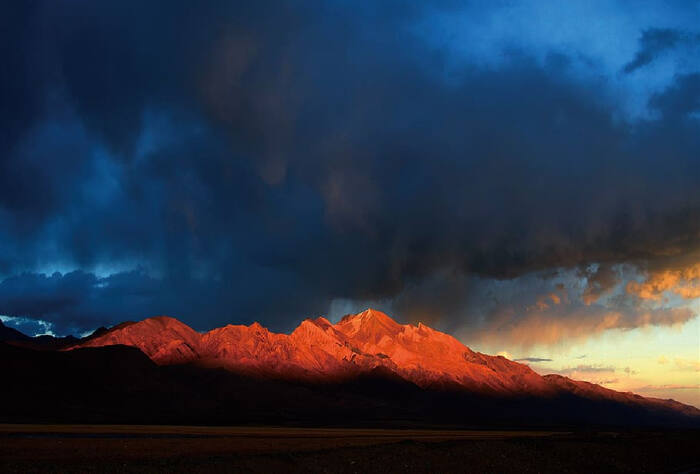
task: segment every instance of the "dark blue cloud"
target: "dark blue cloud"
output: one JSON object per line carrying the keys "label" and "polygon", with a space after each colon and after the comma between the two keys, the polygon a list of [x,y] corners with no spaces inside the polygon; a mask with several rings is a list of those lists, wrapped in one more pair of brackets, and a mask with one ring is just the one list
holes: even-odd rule
{"label": "dark blue cloud", "polygon": [[98,278],[93,274],[80,271],[65,274],[55,273],[51,275],[28,273],[24,273],[5,279],[0,285],[0,313],[17,317],[50,322],[57,333],[81,331],[96,325],[111,325],[123,319],[137,319],[154,304],[162,306],[167,302],[163,296],[162,283],[157,281],[138,271],[115,274],[105,278]]}
{"label": "dark blue cloud", "polygon": [[667,122],[674,123],[678,121],[682,123],[676,125],[683,125],[691,127],[697,127],[697,115],[690,121],[686,120],[694,115],[700,113],[700,73],[693,73],[684,75],[677,77],[676,83],[662,93],[654,95],[650,101],[650,105],[660,113]]}
{"label": "dark blue cloud", "polygon": [[[434,280],[434,291],[405,295],[407,283],[427,281],[439,272],[506,278],[534,270],[596,262],[645,261],[675,250],[692,251],[700,228],[697,98],[697,75],[686,73],[651,98],[655,118],[623,122],[603,80],[582,79],[570,69],[577,52],[553,50],[544,64],[524,50],[503,49],[497,68],[453,63],[446,52],[414,33],[414,26],[436,10],[452,12],[451,2],[408,7],[390,2],[357,9],[340,2],[201,5],[178,1],[165,3],[111,2],[24,2],[1,7],[12,25],[1,32],[0,124],[0,274],[7,276],[0,313],[54,321],[65,328],[86,329],[110,322],[167,313],[202,328],[231,321],[260,321],[283,330],[300,317],[324,312],[332,299],[382,299],[402,294],[415,305],[449,313],[459,296],[448,281]],[[646,41],[630,63],[640,69],[674,41]],[[42,276],[56,267],[81,269],[61,276]]]}
{"label": "dark blue cloud", "polygon": [[640,47],[633,59],[624,66],[623,71],[626,73],[631,73],[649,64],[661,55],[681,45],[697,45],[700,41],[700,35],[688,33],[668,28],[650,28],[643,31],[639,41]]}

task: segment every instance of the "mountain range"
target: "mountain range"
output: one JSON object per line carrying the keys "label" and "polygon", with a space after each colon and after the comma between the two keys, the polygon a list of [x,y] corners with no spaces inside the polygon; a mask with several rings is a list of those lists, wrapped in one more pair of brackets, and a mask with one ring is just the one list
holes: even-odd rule
{"label": "mountain range", "polygon": [[[8,396],[15,405],[26,406],[26,416],[33,417],[24,386],[41,393],[41,373],[73,394],[79,385],[95,395],[84,405],[92,407],[90,416],[73,406],[63,407],[64,413],[100,421],[140,420],[139,413],[157,417],[157,421],[216,420],[220,422],[329,423],[445,423],[490,425],[605,424],[699,424],[700,410],[675,401],[643,397],[556,375],[539,375],[525,364],[473,351],[453,337],[424,325],[399,324],[383,312],[369,309],[359,314],[347,315],[335,324],[322,317],[304,320],[291,334],[276,334],[256,323],[249,326],[231,325],[200,333],[174,318],[162,316],[100,329],[87,338],[53,344],[53,350],[39,352],[25,339],[4,348],[6,365],[17,380]],[[127,398],[133,405],[131,412],[119,411]],[[110,361],[102,370],[96,360]],[[36,399],[36,405],[56,402]],[[30,380],[24,370],[35,375]]]}

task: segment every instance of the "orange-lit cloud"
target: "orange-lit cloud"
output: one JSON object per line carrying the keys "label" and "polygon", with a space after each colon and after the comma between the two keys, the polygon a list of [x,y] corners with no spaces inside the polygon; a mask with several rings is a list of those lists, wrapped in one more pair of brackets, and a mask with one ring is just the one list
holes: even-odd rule
{"label": "orange-lit cloud", "polygon": [[550,293],[550,294],[542,296],[537,300],[533,308],[539,310],[544,310],[548,309],[552,305],[559,305],[561,302],[561,298],[555,293]]}
{"label": "orange-lit cloud", "polygon": [[657,301],[661,299],[665,291],[669,291],[683,298],[688,299],[696,298],[700,297],[700,261],[687,266],[678,268],[666,268],[648,272],[645,280],[641,282],[635,281],[630,281],[627,285],[626,289],[628,293],[633,294],[643,299],[653,300]]}
{"label": "orange-lit cloud", "polygon": [[562,302],[567,303],[568,299],[567,294],[563,285],[557,285],[556,291],[543,295],[539,296],[536,301],[534,305],[528,308],[528,310],[536,310],[543,311],[548,309],[553,306],[562,304]]}
{"label": "orange-lit cloud", "polygon": [[[698,255],[670,255],[660,264],[595,263],[585,267],[563,268],[554,273],[537,272],[510,279],[497,280],[479,277],[456,279],[449,275],[441,276],[442,285],[408,285],[401,298],[390,302],[388,312],[401,315],[409,321],[430,321],[434,325],[459,336],[464,342],[494,353],[505,348],[520,356],[528,353],[521,350],[540,345],[561,345],[569,341],[575,343],[599,336],[607,331],[621,331],[649,327],[681,326],[699,314],[694,301],[683,301],[679,298],[645,299],[626,291],[628,282],[633,281],[639,283],[665,271],[673,271],[687,280],[700,270],[700,264],[689,265],[685,262],[698,262]],[[450,292],[439,293],[445,281],[450,282]],[[436,300],[441,301],[437,307],[432,303]]]}
{"label": "orange-lit cloud", "polygon": [[558,311],[532,311],[518,317],[508,310],[499,317],[494,317],[489,325],[481,331],[481,340],[488,343],[499,342],[525,348],[540,344],[553,345],[569,340],[581,340],[614,329],[624,330],[652,326],[674,326],[683,324],[696,316],[689,308],[675,308],[611,310],[598,307],[581,307]]}

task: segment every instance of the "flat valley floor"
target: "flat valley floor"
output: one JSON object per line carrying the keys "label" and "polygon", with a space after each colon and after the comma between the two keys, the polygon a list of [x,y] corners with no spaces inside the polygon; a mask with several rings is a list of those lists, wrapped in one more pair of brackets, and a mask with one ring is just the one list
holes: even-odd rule
{"label": "flat valley floor", "polygon": [[700,473],[700,431],[635,431],[613,432],[512,431],[418,429],[355,429],[327,428],[152,426],[136,425],[72,425],[0,424],[0,472],[24,473],[39,472],[109,473],[128,472],[202,472],[313,472],[346,473],[424,472],[527,473],[578,473],[603,472]]}

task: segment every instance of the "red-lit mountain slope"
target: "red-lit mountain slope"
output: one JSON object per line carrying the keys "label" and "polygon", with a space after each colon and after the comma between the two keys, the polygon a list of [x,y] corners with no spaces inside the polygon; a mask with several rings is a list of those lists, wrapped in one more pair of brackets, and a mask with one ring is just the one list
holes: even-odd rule
{"label": "red-lit mountain slope", "polygon": [[552,396],[566,394],[638,405],[659,406],[700,414],[699,410],[671,401],[649,399],[558,376],[540,376],[527,366],[499,356],[491,356],[472,351],[453,337],[420,324],[416,326],[399,324],[382,312],[370,309],[361,313],[347,316],[335,325],[322,317],[303,321],[290,335],[272,333],[257,323],[248,326],[230,325],[201,334],[175,319],[167,317],[150,318],[137,323],[124,323],[99,336],[73,347],[95,347],[120,344],[137,347],[159,365],[191,363],[212,367],[222,367],[241,373],[280,378],[322,381],[335,381],[367,373],[377,369],[390,371],[422,388],[436,388],[465,390],[472,393],[508,396]]}

